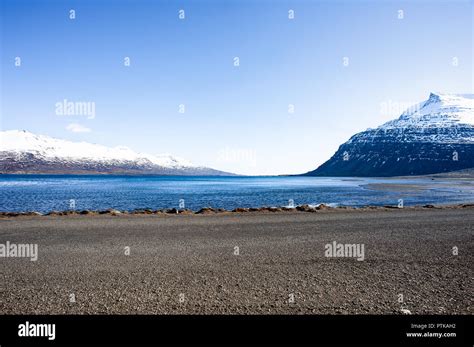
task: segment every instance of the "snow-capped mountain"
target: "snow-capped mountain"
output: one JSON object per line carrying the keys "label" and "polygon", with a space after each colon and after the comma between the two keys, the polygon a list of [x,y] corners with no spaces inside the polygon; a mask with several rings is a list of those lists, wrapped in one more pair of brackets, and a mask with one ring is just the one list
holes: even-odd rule
{"label": "snow-capped mountain", "polygon": [[390,121],[374,129],[369,129],[353,136],[345,143],[341,145],[333,157],[316,169],[306,174],[317,176],[383,176],[416,175],[446,172],[474,167],[474,95],[470,94],[464,95],[440,94],[431,93],[427,100],[412,107],[401,115],[398,119]]}
{"label": "snow-capped mountain", "polygon": [[112,148],[100,145],[83,142],[75,142],[53,138],[48,136],[34,134],[24,130],[11,130],[0,132],[0,173],[19,173],[86,174],[132,174],[197,175],[221,175],[226,173],[203,167],[195,166],[185,160],[168,155],[153,155],[134,152],[130,148],[121,146]]}

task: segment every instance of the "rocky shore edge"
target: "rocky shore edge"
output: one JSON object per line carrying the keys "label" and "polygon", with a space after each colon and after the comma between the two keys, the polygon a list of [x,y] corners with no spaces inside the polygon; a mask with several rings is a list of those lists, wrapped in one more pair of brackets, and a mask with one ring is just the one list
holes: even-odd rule
{"label": "rocky shore edge", "polygon": [[114,209],[98,210],[76,210],[52,211],[44,214],[36,211],[22,212],[0,212],[0,218],[10,217],[33,216],[69,216],[92,215],[109,215],[113,216],[128,215],[201,215],[223,214],[244,213],[270,213],[293,212],[302,212],[313,213],[321,211],[344,211],[351,210],[358,211],[377,210],[410,209],[414,210],[423,209],[447,209],[474,208],[474,203],[472,204],[442,205],[434,205],[430,204],[413,206],[404,206],[402,209],[395,205],[373,206],[354,207],[346,206],[340,206],[334,207],[323,204],[316,206],[311,206],[306,204],[293,207],[271,207],[249,208],[236,208],[232,210],[228,210],[221,208],[204,207],[197,211],[186,209],[179,209],[173,208],[153,210],[154,209],[138,209],[130,211],[123,211]]}

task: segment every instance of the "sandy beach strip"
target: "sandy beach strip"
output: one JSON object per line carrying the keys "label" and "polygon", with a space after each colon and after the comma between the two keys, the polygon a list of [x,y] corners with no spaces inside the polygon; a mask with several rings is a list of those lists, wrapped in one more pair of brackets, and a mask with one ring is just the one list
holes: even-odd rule
{"label": "sandy beach strip", "polygon": [[[314,213],[294,212],[266,213],[227,213],[203,215],[122,215],[26,216],[0,219],[0,243],[38,244],[38,261],[15,257],[0,257],[0,314],[113,314],[366,314],[403,314],[473,314],[474,207],[460,208],[431,208],[333,210]],[[364,260],[360,261],[353,257],[325,257],[325,245],[333,243],[364,245]]]}

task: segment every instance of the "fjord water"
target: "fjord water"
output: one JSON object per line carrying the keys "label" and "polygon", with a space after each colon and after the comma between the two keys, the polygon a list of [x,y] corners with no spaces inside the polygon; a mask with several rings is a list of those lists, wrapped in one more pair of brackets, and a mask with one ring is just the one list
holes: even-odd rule
{"label": "fjord water", "polygon": [[76,210],[103,210],[111,208],[120,210],[178,208],[180,200],[184,200],[185,208],[197,210],[203,207],[223,208],[229,210],[240,207],[287,206],[291,200],[297,205],[307,204],[314,205],[322,203],[338,206],[397,205],[400,198],[405,205],[468,203],[474,201],[474,186],[472,181],[434,180],[428,178],[404,179],[353,178],[291,177],[198,177],[156,176],[152,177],[110,176],[63,176],[29,175],[0,175],[0,211],[9,212],[32,211],[44,212],[69,210],[73,199]]}

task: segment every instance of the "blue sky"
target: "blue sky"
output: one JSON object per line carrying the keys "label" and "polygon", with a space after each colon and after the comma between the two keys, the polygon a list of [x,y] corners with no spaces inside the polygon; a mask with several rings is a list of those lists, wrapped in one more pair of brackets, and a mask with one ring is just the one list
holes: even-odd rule
{"label": "blue sky", "polygon": [[[399,115],[399,107],[426,99],[431,91],[450,93],[473,93],[473,1],[275,1],[263,0],[101,1],[1,0],[1,95],[2,99],[0,123],[2,130],[20,129],[65,139],[98,143],[110,146],[125,145],[135,150],[154,154],[169,153],[189,160],[193,163],[242,174],[271,174],[302,173],[313,169],[330,157],[342,143],[355,133],[381,124]],[[56,104],[66,99],[72,102],[90,102],[95,104],[95,117],[57,114]],[[185,11],[185,20],[178,18],[180,8]],[[75,10],[76,19],[69,19],[70,9]],[[294,10],[295,19],[288,19],[289,9]],[[15,57],[21,57],[21,66],[15,66]],[[130,57],[130,66],[124,66],[124,57]],[[241,66],[234,66],[234,57],[239,57]],[[179,104],[185,105],[184,113],[179,112]],[[288,113],[290,103],[295,113]]]}

